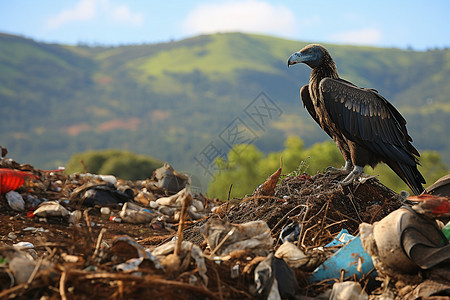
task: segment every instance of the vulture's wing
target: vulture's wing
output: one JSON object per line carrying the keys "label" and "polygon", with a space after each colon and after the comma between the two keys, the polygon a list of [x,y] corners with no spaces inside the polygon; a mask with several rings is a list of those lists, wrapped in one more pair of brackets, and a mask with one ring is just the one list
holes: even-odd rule
{"label": "vulture's wing", "polygon": [[406,128],[406,121],[395,108],[384,98],[375,91],[371,89],[366,89],[360,88],[346,81],[338,79],[325,78],[320,83],[319,87],[321,100],[334,123],[338,125],[344,135],[349,139],[363,145],[376,154],[386,159],[399,161],[411,165],[416,165],[417,159],[414,155],[420,156],[418,152],[411,144],[412,139],[408,134]]}
{"label": "vulture's wing", "polygon": [[314,108],[314,105],[311,99],[309,92],[309,87],[308,85],[304,85],[301,89],[300,91],[300,95],[303,105],[315,121],[319,124],[319,121]]}
{"label": "vulture's wing", "polygon": [[319,83],[320,99],[323,103],[332,121],[338,126],[345,137],[365,147],[388,164],[410,187],[414,193],[419,194],[423,191],[422,183],[426,181],[417,169],[419,153],[411,143],[412,139],[407,132],[405,120],[395,108],[375,90],[360,88],[346,81],[338,79],[325,78]]}
{"label": "vulture's wing", "polygon": [[[309,85],[305,85],[301,88],[300,93],[301,99],[304,106],[311,116],[316,122],[320,127],[320,122],[314,107],[314,105],[310,96],[309,89]],[[326,128],[321,128],[332,138],[333,138],[329,130],[325,127]]]}

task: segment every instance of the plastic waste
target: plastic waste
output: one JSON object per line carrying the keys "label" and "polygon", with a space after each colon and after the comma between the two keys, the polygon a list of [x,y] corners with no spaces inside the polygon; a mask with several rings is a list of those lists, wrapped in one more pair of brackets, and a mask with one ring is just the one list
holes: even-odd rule
{"label": "plastic waste", "polygon": [[226,256],[237,250],[246,250],[251,252],[256,255],[266,256],[272,248],[273,240],[270,229],[266,223],[262,220],[249,222],[242,224],[232,224],[224,220],[215,219],[211,219],[200,229],[206,238],[207,243],[213,254],[217,254],[220,256]]}
{"label": "plastic waste", "polygon": [[447,239],[449,242],[450,240],[450,220],[444,227],[442,230],[442,231],[444,235]]}
{"label": "plastic waste", "polygon": [[288,266],[284,260],[274,257],[273,253],[270,253],[263,261],[259,263],[254,272],[254,278],[256,285],[256,291],[259,296],[264,299],[293,299],[299,290],[299,287],[293,270]]}
{"label": "plastic waste", "polygon": [[44,218],[51,217],[66,217],[70,214],[68,210],[63,206],[56,201],[47,201],[47,202],[40,203],[42,204],[33,212],[35,216]]}
{"label": "plastic waste", "polygon": [[380,221],[376,222],[372,225],[365,223],[360,224],[360,228],[361,236],[364,247],[371,255],[375,266],[378,271],[384,274],[394,276],[399,273],[413,274],[417,272],[419,268],[428,269],[437,265],[450,259],[450,245],[444,235],[435,222],[417,213],[411,208],[405,206],[391,213]]}
{"label": "plastic waste", "polygon": [[280,234],[280,239],[284,244],[286,241],[290,242],[294,242],[298,240],[301,229],[301,225],[297,222],[294,222],[289,224],[283,228]]}
{"label": "plastic waste", "polygon": [[439,196],[443,196],[450,197],[450,174],[447,174],[439,179],[434,183],[430,186],[426,188],[425,193],[428,194]]}
{"label": "plastic waste", "polygon": [[101,215],[103,219],[109,219],[111,212],[110,208],[108,207],[102,207],[100,210]]}
{"label": "plastic waste", "polygon": [[190,180],[188,175],[175,171],[171,165],[165,162],[164,166],[159,168],[155,170],[153,176],[156,181],[155,185],[159,188],[164,190],[171,194],[174,194],[186,187]]}
{"label": "plastic waste", "polygon": [[[34,270],[37,268],[37,264],[33,257],[32,253],[35,249],[27,248],[26,247],[22,250],[18,250],[21,248],[17,246],[14,247],[6,246],[0,249],[0,257],[6,258],[7,266],[9,270],[14,276],[15,284],[19,284],[26,283],[30,277],[33,271],[37,271],[45,269],[50,266],[48,262],[44,260],[39,266],[38,270]],[[28,251],[31,250],[31,252]]]}
{"label": "plastic waste", "polygon": [[171,196],[167,197],[162,197],[156,200],[156,203],[160,206],[164,206],[181,207],[182,205],[182,199],[186,192],[186,189],[182,189],[177,193]]}
{"label": "plastic waste", "polygon": [[78,224],[80,222],[82,215],[81,211],[77,210],[70,212],[69,219],[69,223],[72,224]]}
{"label": "plastic waste", "polygon": [[[158,198],[156,201],[151,201],[150,205],[157,208],[159,212],[169,216],[174,216],[174,221],[178,221],[179,217],[176,212],[179,211],[175,208],[181,208],[183,200],[186,194],[186,193],[192,194],[188,188],[184,188],[177,193],[171,196]],[[188,211],[189,216],[193,219],[196,220],[200,219],[206,216],[207,212],[204,207],[203,202],[197,199],[193,199]]]}
{"label": "plastic waste", "polygon": [[123,222],[121,221],[123,220],[119,217],[114,216],[110,216],[109,220],[112,222],[119,223]]}
{"label": "plastic waste", "polygon": [[118,180],[117,179],[114,175],[98,175],[99,179],[103,180],[103,181],[108,183],[112,185],[115,185],[116,184]]}
{"label": "plastic waste", "polygon": [[[180,254],[184,256],[186,255],[190,255],[190,258],[194,260],[195,264],[198,269],[199,274],[202,280],[204,285],[207,286],[208,284],[208,278],[206,274],[207,269],[204,256],[202,251],[199,246],[196,245],[191,242],[187,241],[182,241],[181,245]],[[176,240],[173,240],[159,246],[152,251],[153,255],[157,257],[159,261],[163,262],[166,258],[170,256],[174,251],[176,243]],[[180,268],[179,272],[183,272],[184,270]],[[186,259],[182,257],[182,262]]]}
{"label": "plastic waste", "polygon": [[123,222],[135,224],[144,224],[149,223],[155,218],[159,215],[158,214],[146,209],[134,206],[134,208],[128,208],[133,206],[133,204],[131,203],[125,203],[122,208],[121,212],[119,214]]}
{"label": "plastic waste", "polygon": [[91,180],[102,181],[110,185],[114,185],[118,182],[117,178],[113,175],[103,175],[87,173],[82,173],[84,174],[75,174],[78,176],[86,180]]}
{"label": "plastic waste", "polygon": [[368,297],[367,293],[363,292],[361,286],[358,282],[351,281],[348,281],[344,282],[338,282],[333,284],[332,292],[329,299],[332,300],[364,300],[368,299]]}
{"label": "plastic waste", "polygon": [[38,197],[30,195],[27,195],[25,198],[25,199],[28,204],[28,206],[33,207],[33,208],[38,206],[38,205],[43,202],[38,198]]}
{"label": "plastic waste", "polygon": [[139,269],[144,268],[149,268],[159,270],[163,270],[163,268],[159,261],[150,251],[146,250],[145,255],[137,258],[133,258],[129,259],[123,263],[118,264],[114,266],[114,269],[118,271],[129,272],[139,271]]}
{"label": "plastic waste", "polygon": [[84,259],[82,257],[74,255],[71,255],[66,253],[62,253],[61,256],[64,260],[65,262],[72,263],[76,264],[74,263],[84,262]]}
{"label": "plastic waste", "polygon": [[[139,191],[134,200],[146,206],[151,206],[151,203],[155,203],[152,205],[156,204],[154,195],[152,193],[148,192],[146,188],[144,188],[140,191]],[[155,208],[157,207],[153,207],[151,208]]]}
{"label": "plastic waste", "polygon": [[25,202],[20,194],[14,191],[9,191],[5,196],[7,200],[8,204],[13,210],[18,211],[24,211],[25,207]]}
{"label": "plastic waste", "polygon": [[231,269],[230,276],[233,279],[235,279],[239,277],[239,264],[234,265]]}
{"label": "plastic waste", "polygon": [[34,248],[34,245],[32,243],[28,242],[18,242],[20,243],[13,244],[13,246],[18,248],[21,249],[30,249]]}
{"label": "plastic waste", "polygon": [[202,218],[206,216],[205,212],[205,208],[203,204],[200,200],[194,199],[193,199],[188,211],[189,216],[193,218],[195,220]]}
{"label": "plastic waste", "polygon": [[150,201],[149,203],[149,207],[155,209],[157,209],[159,206],[157,202],[155,201]]}
{"label": "plastic waste", "polygon": [[175,212],[177,212],[177,209],[175,208],[171,208],[167,206],[159,206],[158,208],[158,212],[160,212],[160,213],[170,217],[174,216]]}
{"label": "plastic waste", "polygon": [[275,253],[275,257],[282,259],[292,268],[300,268],[305,265],[310,261],[309,257],[304,254],[297,246],[292,243],[288,241],[286,241],[279,247]]}
{"label": "plastic waste", "polygon": [[126,192],[117,190],[114,185],[107,184],[109,185],[99,185],[92,187],[88,188],[84,193],[83,198],[83,204],[89,206],[99,205],[102,206],[115,205],[119,203],[124,203],[133,200],[134,194],[132,190],[128,189]]}
{"label": "plastic waste", "polygon": [[409,197],[408,200],[413,201],[420,202],[412,207],[415,211],[428,217],[432,219],[439,217],[450,217],[450,197],[446,196],[439,196],[428,194],[421,194],[423,195],[413,196]]}
{"label": "plastic waste", "polygon": [[410,300],[414,299],[425,299],[446,300],[450,298],[450,284],[448,280],[440,282],[432,280],[425,280],[413,288],[412,291],[402,297],[402,299]]}
{"label": "plastic waste", "polygon": [[16,189],[20,187],[24,184],[26,178],[27,179],[31,179],[35,177],[32,173],[16,170],[14,169],[0,168],[0,195]]}
{"label": "plastic waste", "polygon": [[354,238],[354,236],[350,235],[347,229],[342,229],[338,234],[336,237],[334,237],[333,241],[326,245],[325,247],[332,247],[334,246],[343,245],[350,241],[350,240]]}
{"label": "plastic waste", "polygon": [[26,251],[33,259],[36,259],[37,257],[37,253],[34,249],[34,245],[30,242],[19,242],[15,244],[13,244],[13,247],[17,248],[17,249]]}
{"label": "plastic waste", "polygon": [[[338,236],[344,240],[348,239],[347,243],[324,262],[315,270],[309,278],[309,282],[317,282],[329,279],[338,279],[341,275],[341,270],[344,270],[344,277],[356,275],[355,276],[360,279],[364,275],[370,272],[374,267],[371,256],[366,252],[364,250],[359,236],[354,237],[343,231],[341,231]],[[334,241],[328,245],[335,246],[335,241]]]}
{"label": "plastic waste", "polygon": [[9,268],[13,274],[16,281],[19,284],[27,282],[33,271],[35,269],[36,263],[34,260],[29,259],[25,257],[23,257],[15,256],[9,263]]}
{"label": "plastic waste", "polygon": [[35,228],[37,227],[27,227],[22,230],[22,231],[26,232],[30,231],[28,232],[37,233],[45,233],[50,231],[47,229],[42,228],[44,227]]}
{"label": "plastic waste", "polygon": [[[117,257],[125,258],[127,259],[138,258],[148,260],[153,263],[154,268],[162,270],[163,268],[156,256],[154,255],[148,250],[128,236],[118,236],[113,240],[110,252]],[[131,268],[131,265],[135,266],[139,266],[140,263],[135,262],[129,262]],[[123,266],[121,267],[128,268]]]}
{"label": "plastic waste", "polygon": [[[141,257],[139,258],[134,258],[130,259],[125,262],[114,266],[114,269],[118,271],[126,272],[130,272],[137,271],[142,267],[144,266],[146,261],[150,261],[148,259]],[[150,266],[152,265],[150,264],[149,264]]]}

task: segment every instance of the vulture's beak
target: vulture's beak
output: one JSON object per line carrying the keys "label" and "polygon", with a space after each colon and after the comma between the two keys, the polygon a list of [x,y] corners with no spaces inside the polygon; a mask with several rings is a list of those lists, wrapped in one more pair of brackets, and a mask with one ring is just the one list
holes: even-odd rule
{"label": "vulture's beak", "polygon": [[290,65],[294,65],[295,64],[304,62],[304,56],[300,51],[295,53],[293,53],[288,59],[288,63],[287,61],[288,69]]}

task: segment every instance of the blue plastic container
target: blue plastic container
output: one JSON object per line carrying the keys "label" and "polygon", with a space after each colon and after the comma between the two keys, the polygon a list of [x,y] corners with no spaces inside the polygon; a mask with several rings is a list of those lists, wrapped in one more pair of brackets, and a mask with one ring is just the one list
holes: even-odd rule
{"label": "blue plastic container", "polygon": [[[371,256],[363,249],[359,236],[355,237],[349,234],[347,230],[343,229],[331,243],[326,246],[327,247],[335,246],[340,244],[347,243],[341,248],[335,254],[318,267],[309,278],[309,282],[319,282],[328,279],[340,279],[341,270],[345,270],[344,278],[355,274],[358,279],[362,278],[364,274],[366,274],[371,271],[374,267]],[[361,272],[357,271],[359,260],[361,264]],[[372,274],[375,276],[375,272]]]}

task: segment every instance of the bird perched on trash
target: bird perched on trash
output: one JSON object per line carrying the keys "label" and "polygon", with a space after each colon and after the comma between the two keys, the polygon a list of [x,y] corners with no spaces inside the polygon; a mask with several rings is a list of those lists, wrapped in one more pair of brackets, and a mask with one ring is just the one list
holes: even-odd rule
{"label": "bird perched on trash", "polygon": [[412,139],[409,135],[406,128],[406,121],[392,104],[390,103],[374,89],[362,88],[340,78],[334,61],[329,53],[322,45],[312,44],[289,56],[288,67],[295,64],[304,63],[312,69],[310,76],[309,84],[301,88],[300,95],[304,106],[312,117],[327,134],[333,139],[346,161],[343,169],[333,169],[332,171],[348,174],[341,183],[346,185],[359,178],[363,171],[364,166],[369,165],[373,167],[380,162],[386,163],[411,189],[415,194],[419,194],[424,190],[422,184],[426,182],[417,168],[419,153],[411,143]]}

